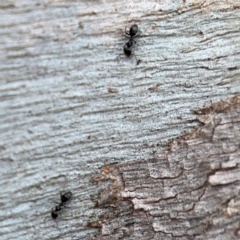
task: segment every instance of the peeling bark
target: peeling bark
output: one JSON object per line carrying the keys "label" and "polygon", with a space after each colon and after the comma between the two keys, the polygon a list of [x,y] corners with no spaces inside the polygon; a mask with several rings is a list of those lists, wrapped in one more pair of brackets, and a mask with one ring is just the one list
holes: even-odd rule
{"label": "peeling bark", "polygon": [[240,151],[239,147],[240,137],[240,94],[226,101],[222,101],[205,108],[194,111],[199,114],[199,121],[203,123],[202,127],[172,141],[169,148],[161,154],[152,159],[114,166],[106,166],[102,168],[102,174],[95,176],[95,181],[107,179],[113,180],[112,185],[101,193],[100,201],[98,203],[100,207],[111,207],[110,211],[103,216],[98,222],[92,223],[92,226],[101,226],[101,236],[94,238],[98,239],[180,239],[240,239],[240,233]]}

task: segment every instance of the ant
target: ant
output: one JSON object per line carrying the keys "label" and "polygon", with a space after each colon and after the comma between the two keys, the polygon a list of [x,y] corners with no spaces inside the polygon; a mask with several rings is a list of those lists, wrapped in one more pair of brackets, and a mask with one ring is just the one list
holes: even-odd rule
{"label": "ant", "polygon": [[53,208],[52,209],[51,216],[54,221],[58,216],[58,212],[60,212],[64,206],[65,207],[66,207],[66,203],[69,201],[72,196],[72,192],[68,191],[70,192],[63,193],[65,194],[60,193],[61,198],[61,202],[56,206]]}
{"label": "ant", "polygon": [[[127,38],[128,36],[129,40],[126,44],[125,44],[123,48],[125,56],[128,57],[129,57],[133,54],[132,52],[133,44],[137,44],[136,43],[134,39],[137,35],[138,31],[138,26],[139,25],[135,24],[131,26],[129,30],[129,34],[126,30],[126,27],[125,30],[125,34]],[[139,64],[141,60],[136,58],[136,56],[134,55],[137,61],[137,65]]]}
{"label": "ant", "polygon": [[[51,218],[55,221],[60,213],[61,210],[65,207],[66,207],[66,203],[70,200],[72,196],[72,192],[70,191],[66,192],[64,194],[60,193],[61,202],[53,208],[52,207],[51,214]],[[58,226],[58,222],[57,225],[57,226],[60,232],[61,232]],[[45,219],[46,221],[46,218]]]}

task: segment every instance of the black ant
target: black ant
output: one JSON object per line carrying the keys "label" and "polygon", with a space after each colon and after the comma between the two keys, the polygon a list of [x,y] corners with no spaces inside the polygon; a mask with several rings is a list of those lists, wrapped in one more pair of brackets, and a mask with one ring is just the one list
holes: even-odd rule
{"label": "black ant", "polygon": [[[53,208],[52,207],[51,214],[51,218],[55,221],[60,213],[61,210],[65,207],[66,207],[66,203],[70,200],[72,196],[72,192],[69,191],[65,193],[64,194],[60,193],[61,198],[61,202]],[[60,232],[61,232],[58,226],[58,222],[57,225],[57,226]],[[46,218],[45,219],[46,221]]]}
{"label": "black ant", "polygon": [[61,202],[56,206],[52,209],[51,215],[52,219],[54,219],[55,220],[58,216],[58,212],[60,212],[64,206],[65,207],[66,207],[66,203],[69,201],[72,195],[72,192],[68,191],[70,192],[63,193],[65,194],[60,193],[61,198]]}
{"label": "black ant", "polygon": [[[131,26],[129,30],[129,34],[126,30],[126,27],[125,30],[126,37],[128,37],[129,39],[129,41],[125,44],[123,48],[125,56],[130,57],[132,54],[132,50],[134,42],[136,44],[135,40],[133,39],[137,36],[138,30],[138,26],[139,25],[135,24]],[[134,55],[137,61],[137,65],[139,64],[141,60],[136,58],[136,56]]]}

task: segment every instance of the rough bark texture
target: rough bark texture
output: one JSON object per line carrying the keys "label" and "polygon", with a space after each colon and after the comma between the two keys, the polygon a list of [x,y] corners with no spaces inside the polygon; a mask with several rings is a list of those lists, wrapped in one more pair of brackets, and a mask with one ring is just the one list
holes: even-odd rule
{"label": "rough bark texture", "polygon": [[[94,199],[104,185],[93,185],[90,181],[95,174],[99,173],[99,168],[105,165],[148,159],[153,159],[151,165],[155,168],[157,156],[167,146],[168,141],[199,125],[194,114],[190,110],[240,93],[239,77],[240,73],[240,33],[239,29],[240,15],[240,0],[195,0],[191,1],[171,0],[152,1],[126,0],[115,1],[111,0],[10,0],[0,2],[0,189],[0,240],[84,239],[91,233],[98,231],[87,227],[87,223],[96,221],[103,212],[94,208]],[[124,29],[137,23],[140,31],[133,51],[142,62],[137,66],[135,57],[127,58],[122,54],[124,45],[128,40],[124,35]],[[50,217],[51,208],[60,200],[59,191],[72,190],[73,196],[68,208],[64,209],[58,223],[60,232]],[[177,179],[188,166],[169,166],[163,162],[167,174],[172,174],[175,168]],[[165,196],[172,196],[173,205],[175,200],[184,201],[173,196],[176,192],[175,185],[164,190]],[[201,173],[209,172],[209,167],[200,165]],[[158,230],[167,224],[169,217],[165,223],[153,225]],[[129,204],[129,212],[134,208],[130,203],[123,200],[122,204]],[[139,207],[148,205],[139,198]],[[152,171],[152,175],[160,176],[161,172]],[[134,220],[128,219],[130,228],[136,225],[130,223]],[[153,221],[154,216],[149,216],[149,221]],[[146,184],[149,179],[146,174]]]}
{"label": "rough bark texture", "polygon": [[96,182],[103,179],[112,179],[113,183],[110,187],[101,193],[101,199],[98,203],[99,206],[111,207],[109,213],[105,214],[102,219],[92,225],[101,226],[101,236],[94,239],[143,239],[165,239],[206,239],[211,240],[222,239],[240,239],[240,96],[236,96],[225,102],[220,102],[208,108],[202,109],[197,111],[200,115],[199,119],[204,126],[174,140],[171,144],[170,149],[151,159],[109,167],[103,167],[103,173],[95,177]]}

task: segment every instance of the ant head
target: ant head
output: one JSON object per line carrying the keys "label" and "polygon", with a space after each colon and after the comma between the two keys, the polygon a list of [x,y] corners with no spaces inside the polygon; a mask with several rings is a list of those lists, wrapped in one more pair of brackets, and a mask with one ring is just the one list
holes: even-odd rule
{"label": "ant head", "polygon": [[138,30],[138,26],[139,25],[136,24],[132,25],[129,31],[129,35],[132,37],[133,37],[137,34]]}
{"label": "ant head", "polygon": [[70,191],[67,192],[63,194],[61,194],[61,202],[64,203],[68,202],[72,196],[72,192]]}

